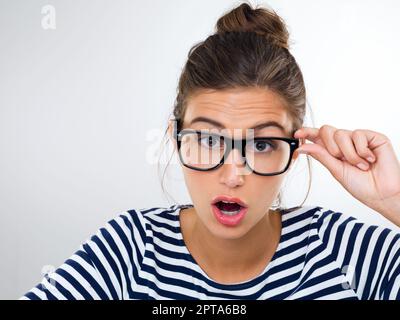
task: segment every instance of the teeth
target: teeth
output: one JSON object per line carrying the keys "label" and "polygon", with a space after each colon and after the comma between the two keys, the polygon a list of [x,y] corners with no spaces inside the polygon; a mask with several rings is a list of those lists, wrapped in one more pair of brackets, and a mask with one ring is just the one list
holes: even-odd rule
{"label": "teeth", "polygon": [[229,203],[236,203],[236,202],[222,201],[220,202]]}
{"label": "teeth", "polygon": [[233,211],[228,211],[220,210],[223,214],[227,215],[232,216],[239,213],[240,211],[241,210]]}

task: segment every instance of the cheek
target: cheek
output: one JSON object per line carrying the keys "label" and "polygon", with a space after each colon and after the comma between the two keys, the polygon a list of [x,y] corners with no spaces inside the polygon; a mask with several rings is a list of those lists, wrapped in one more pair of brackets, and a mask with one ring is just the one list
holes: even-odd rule
{"label": "cheek", "polygon": [[276,198],[279,192],[283,179],[281,176],[272,176],[270,177],[251,177],[254,179],[249,179],[247,184],[247,188],[250,192],[251,201],[253,205],[257,207],[259,206],[261,207],[270,203]]}
{"label": "cheek", "polygon": [[210,203],[213,196],[215,196],[214,192],[216,183],[216,178],[211,176],[209,173],[199,172],[194,171],[187,168],[183,170],[186,187],[193,203],[196,208],[197,213],[204,223],[208,224],[212,216],[211,205]]}
{"label": "cheek", "polygon": [[200,198],[207,196],[207,188],[204,186],[211,186],[216,184],[216,178],[209,173],[203,172],[197,172],[190,169],[187,168],[183,169],[183,173],[185,181],[188,191],[193,199]]}

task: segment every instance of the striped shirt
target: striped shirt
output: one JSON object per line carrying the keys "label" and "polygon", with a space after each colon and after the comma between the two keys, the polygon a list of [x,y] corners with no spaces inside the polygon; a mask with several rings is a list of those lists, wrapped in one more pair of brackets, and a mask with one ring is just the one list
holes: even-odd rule
{"label": "striped shirt", "polygon": [[203,299],[347,299],[400,299],[400,233],[383,227],[363,223],[353,217],[318,206],[306,206],[282,210],[282,226],[280,242],[271,260],[259,275],[247,281],[231,284],[221,284],[210,278],[198,265],[184,243],[179,220],[180,209],[194,206],[190,204],[180,205],[176,204],[169,207],[163,207],[129,210],[118,215],[82,244],[74,254],[53,272],[46,274],[40,283],[19,299]]}

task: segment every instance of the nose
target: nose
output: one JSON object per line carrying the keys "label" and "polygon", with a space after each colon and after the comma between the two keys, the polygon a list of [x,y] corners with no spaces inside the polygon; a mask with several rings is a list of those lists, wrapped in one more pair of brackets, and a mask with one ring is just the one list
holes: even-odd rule
{"label": "nose", "polygon": [[220,172],[220,182],[226,185],[231,188],[238,186],[244,185],[244,176],[251,173],[245,164],[245,160],[238,149],[232,149],[225,160]]}

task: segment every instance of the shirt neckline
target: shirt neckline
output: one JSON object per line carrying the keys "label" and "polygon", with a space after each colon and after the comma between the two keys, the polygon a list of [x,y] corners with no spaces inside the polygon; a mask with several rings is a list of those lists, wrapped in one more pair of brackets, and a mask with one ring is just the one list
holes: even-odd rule
{"label": "shirt neckline", "polygon": [[[286,233],[286,226],[285,219],[281,218],[281,233],[279,242],[274,254],[270,260],[261,273],[254,277],[250,279],[246,280],[242,282],[226,284],[220,283],[214,280],[210,277],[207,274],[198,264],[192,255],[189,251],[184,241],[179,217],[181,210],[195,206],[192,204],[174,205],[176,214],[174,214],[177,224],[177,232],[182,243],[183,249],[185,254],[190,262],[196,265],[202,277],[211,285],[220,289],[235,290],[245,289],[251,287],[260,282],[260,278],[264,278],[266,279],[269,275],[271,268],[275,265],[275,261],[278,256],[282,248],[282,243],[284,236]],[[281,213],[282,217],[286,209],[281,209]]]}

